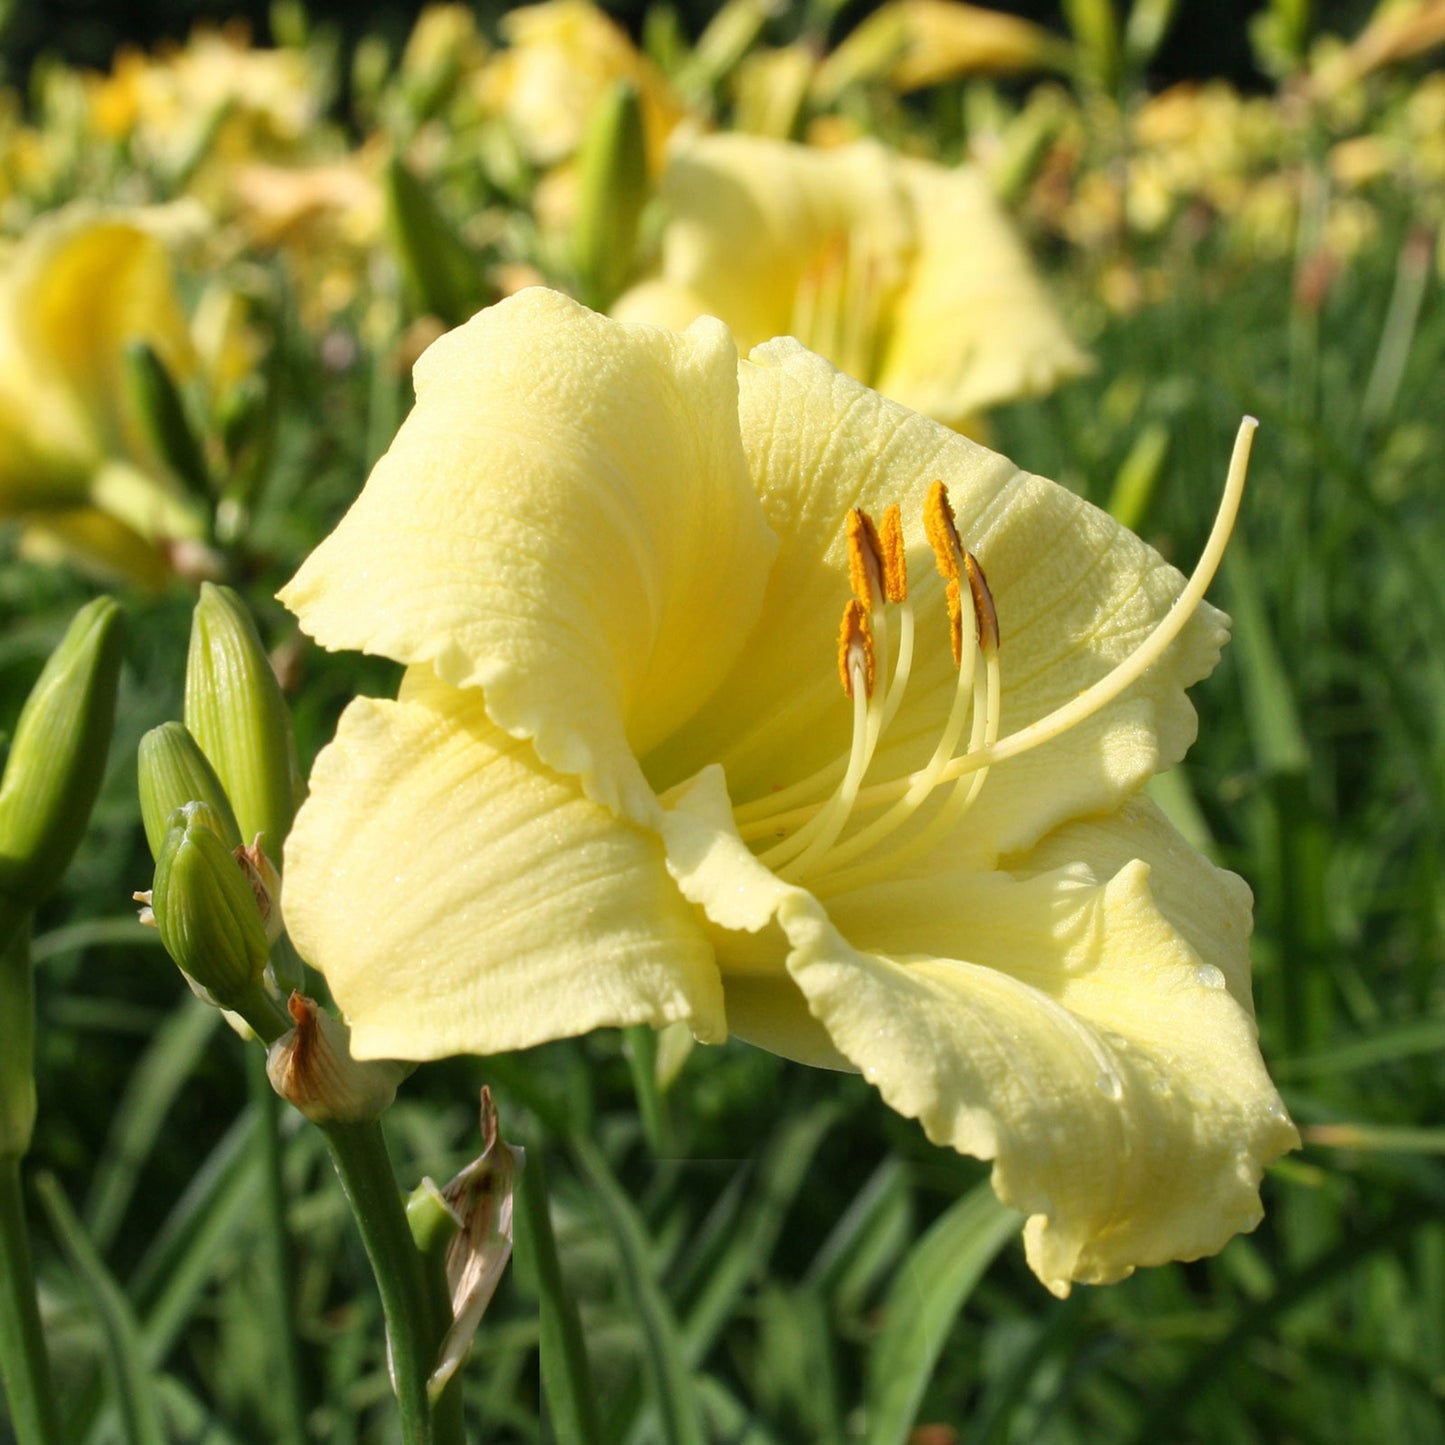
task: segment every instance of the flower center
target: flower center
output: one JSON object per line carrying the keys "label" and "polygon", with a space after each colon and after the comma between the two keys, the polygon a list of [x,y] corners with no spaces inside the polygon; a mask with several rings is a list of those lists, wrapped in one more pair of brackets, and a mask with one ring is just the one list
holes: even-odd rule
{"label": "flower center", "polygon": [[887,337],[886,321],[900,283],[898,257],[881,241],[862,227],[833,233],[810,258],[799,279],[787,332],[852,376],[869,383],[875,379]]}
{"label": "flower center", "polygon": [[923,767],[889,780],[866,783],[880,741],[897,713],[910,677],[914,650],[914,615],[908,591],[901,518],[897,506],[886,510],[880,527],[861,508],[850,511],[847,528],[851,596],[844,611],[838,646],[839,675],[853,711],[852,739],[845,757],[785,788],[733,810],[740,835],[779,876],[825,894],[864,883],[922,854],[955,827],[977,798],[992,767],[1060,736],[1108,705],[1157,661],[1188,623],[1217,571],[1238,513],[1256,421],[1246,416],[1239,429],[1220,506],[1197,566],[1169,611],[1133,652],[1098,681],[1054,712],[1000,739],[1001,673],[998,617],[981,564],[962,543],[943,482],[932,485],[924,509],[924,529],[943,579],[957,680],[948,714],[935,748]]}

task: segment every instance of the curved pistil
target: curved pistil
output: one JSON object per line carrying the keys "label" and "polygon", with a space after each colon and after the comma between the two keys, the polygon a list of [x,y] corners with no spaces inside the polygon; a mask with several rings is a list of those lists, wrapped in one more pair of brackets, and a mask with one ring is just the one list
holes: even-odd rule
{"label": "curved pistil", "polygon": [[[924,527],[945,585],[952,645],[958,680],[948,717],[933,753],[923,767],[893,780],[862,786],[882,734],[898,710],[913,661],[913,624],[898,508],[890,507],[880,530],[860,508],[849,514],[849,569],[854,595],[845,611],[840,640],[839,673],[854,704],[853,738],[841,781],[821,803],[817,794],[839,775],[837,762],[792,786],[734,811],[740,834],[747,841],[782,838],[759,857],[787,880],[835,889],[917,857],[955,827],[979,795],[991,767],[1059,737],[1113,701],[1163,655],[1193,615],[1217,571],[1238,514],[1256,422],[1246,416],[1238,432],[1221,503],[1197,566],[1167,614],[1128,657],[1069,703],[1000,740],[1001,680],[999,620],[981,564],[962,543],[943,482],[933,484],[925,506]],[[877,684],[879,669],[889,668],[889,611],[898,612],[899,643],[880,698]],[[941,804],[910,833],[895,838],[948,783]],[[843,836],[856,811],[885,809],[849,836]],[[969,595],[972,627],[964,625],[963,588]],[[960,753],[958,743],[970,721],[968,742]]]}

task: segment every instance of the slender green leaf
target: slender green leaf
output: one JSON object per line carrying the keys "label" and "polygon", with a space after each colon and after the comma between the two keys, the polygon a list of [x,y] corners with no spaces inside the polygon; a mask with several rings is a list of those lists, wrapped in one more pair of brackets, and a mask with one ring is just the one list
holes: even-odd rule
{"label": "slender green leaf", "polygon": [[1019,1215],[1000,1204],[986,1180],[959,1200],[931,1226],[907,1256],[884,1305],[884,1325],[868,1359],[867,1445],[904,1445],[940,1353],[957,1316],[999,1249],[1019,1230]]}
{"label": "slender green leaf", "polygon": [[107,1141],[97,1159],[82,1214],[85,1225],[98,1250],[105,1251],[115,1237],[138,1182],[142,1166],[154,1147],[171,1107],[186,1084],[221,1021],[220,1012],[188,995],[162,1025],[137,1065],[113,1113]]}
{"label": "slender green leaf", "polygon": [[550,1216],[540,1147],[529,1147],[517,1190],[518,1215],[517,1250],[523,1255],[537,1290],[540,1319],[541,1384],[552,1426],[558,1440],[576,1441],[578,1445],[600,1445],[601,1437],[585,1341],[575,1305],[563,1279]]}
{"label": "slender green leaf", "polygon": [[36,1178],[36,1189],[68,1261],[76,1273],[100,1323],[107,1350],[106,1361],[116,1395],[125,1437],[133,1445],[165,1445],[166,1436],[153,1367],[144,1346],[140,1326],[123,1290],[110,1273],[54,1177],[44,1173]]}
{"label": "slender green leaf", "polygon": [[750,1280],[763,1277],[788,1209],[803,1183],[807,1170],[822,1139],[839,1117],[838,1105],[826,1102],[803,1113],[787,1116],[770,1141],[752,1192],[752,1199],[729,1244],[685,1319],[684,1334],[688,1360],[699,1367],[733,1314]]}
{"label": "slender green leaf", "polygon": [[688,1349],[672,1310],[657,1281],[650,1260],[646,1225],[617,1181],[600,1152],[587,1140],[576,1136],[571,1142],[573,1155],[614,1238],[623,1276],[645,1341],[644,1362],[653,1404],[662,1425],[662,1435],[669,1445],[704,1445],[706,1438],[701,1407],[689,1365]]}

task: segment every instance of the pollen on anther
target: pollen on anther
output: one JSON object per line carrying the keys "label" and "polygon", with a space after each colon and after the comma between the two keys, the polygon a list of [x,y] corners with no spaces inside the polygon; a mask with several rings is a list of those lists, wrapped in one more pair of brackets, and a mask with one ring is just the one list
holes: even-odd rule
{"label": "pollen on anther", "polygon": [[889,602],[898,604],[907,600],[908,590],[906,556],[900,508],[895,504],[885,510],[879,534],[884,594]]}
{"label": "pollen on anther", "polygon": [[1000,638],[996,607],[982,568],[974,555],[966,550],[963,555],[965,569],[970,587],[975,618],[976,635],[982,652],[986,657],[997,654]]}
{"label": "pollen on anther", "polygon": [[946,585],[946,600],[950,631],[951,648],[955,667],[961,667],[963,655],[963,637],[961,591],[960,583],[957,578],[950,578]]}
{"label": "pollen on anther", "polygon": [[926,537],[933,549],[939,573],[946,580],[957,580],[960,576],[962,546],[946,488],[942,480],[936,480],[930,488],[924,507],[924,524]]}
{"label": "pollen on anther", "polygon": [[840,678],[846,695],[852,699],[855,692],[855,671],[861,669],[866,698],[872,698],[874,690],[876,666],[875,651],[867,611],[857,599],[850,599],[845,607],[839,633],[838,660]]}
{"label": "pollen on anther", "polygon": [[877,528],[866,512],[859,508],[849,510],[847,521],[847,539],[850,587],[859,603],[868,611],[886,594],[886,568],[883,547]]}

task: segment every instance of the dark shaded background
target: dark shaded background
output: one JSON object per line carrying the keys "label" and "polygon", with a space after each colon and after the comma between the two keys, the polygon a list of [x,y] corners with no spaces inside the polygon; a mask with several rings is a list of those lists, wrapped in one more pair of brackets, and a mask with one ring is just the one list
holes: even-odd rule
{"label": "dark shaded background", "polygon": [[[59,0],[13,0],[0,32],[0,52],[12,81],[22,80],[34,60],[47,52],[83,66],[106,67],[117,45],[126,40],[148,45],[163,37],[183,38],[197,20],[240,16],[248,20],[258,41],[269,39],[267,0]],[[1260,79],[1252,63],[1245,30],[1249,17],[1266,6],[1263,0],[1182,0],[1170,34],[1156,59],[1150,78],[1159,83],[1187,77],[1224,75],[1245,86]],[[338,25],[349,38],[372,31],[401,39],[424,0],[307,0],[307,10],[314,18]],[[1372,9],[1371,0],[1319,0],[1316,9],[1320,29],[1351,36]],[[992,0],[994,8],[1028,16],[1063,32],[1059,0]],[[720,0],[675,0],[689,32],[697,34]],[[649,0],[621,0],[603,6],[636,31]],[[856,2],[845,7],[836,33],[840,35],[876,5]],[[475,7],[486,25],[510,5],[484,0]]]}

